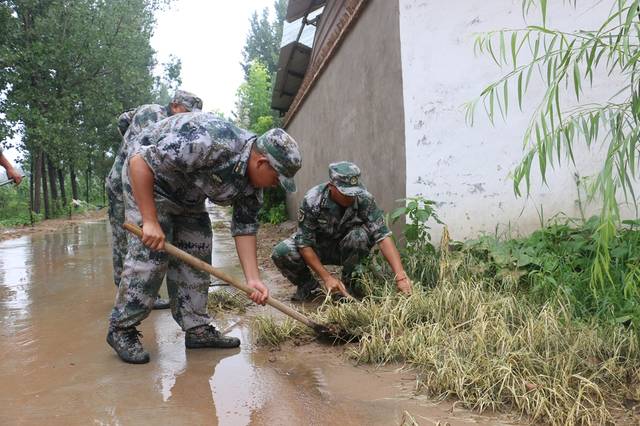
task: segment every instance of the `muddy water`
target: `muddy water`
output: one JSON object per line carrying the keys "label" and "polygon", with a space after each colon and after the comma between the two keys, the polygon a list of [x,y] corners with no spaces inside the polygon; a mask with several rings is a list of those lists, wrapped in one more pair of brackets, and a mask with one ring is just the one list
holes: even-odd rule
{"label": "muddy water", "polygon": [[[141,326],[144,345],[152,356],[149,364],[139,366],[123,364],[105,342],[107,319],[115,294],[112,278],[108,228],[104,221],[78,225],[49,234],[24,237],[0,243],[0,425],[84,425],[88,424],[123,425],[167,424],[176,425],[302,425],[306,424],[383,425],[401,424],[406,411],[420,424],[468,424],[472,423],[495,424],[497,419],[477,416],[457,409],[452,411],[450,403],[437,405],[414,396],[413,375],[409,373],[351,366],[342,353],[343,349],[332,349],[315,345],[287,348],[274,352],[259,349],[252,344],[251,331],[247,324],[232,328],[231,334],[240,337],[243,343],[239,350],[184,350],[184,332],[177,327],[168,311],[154,311]],[[216,228],[214,263],[237,275],[234,247],[226,230]],[[233,317],[215,319],[219,326],[226,327],[238,319]],[[213,220],[225,221],[217,212]]]}

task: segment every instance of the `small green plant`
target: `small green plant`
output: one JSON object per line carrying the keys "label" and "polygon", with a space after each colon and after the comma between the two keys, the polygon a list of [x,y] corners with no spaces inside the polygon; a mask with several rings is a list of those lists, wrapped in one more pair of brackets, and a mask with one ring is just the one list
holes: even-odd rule
{"label": "small green plant", "polygon": [[[397,222],[404,217],[408,220],[402,232],[407,246],[401,252],[406,271],[415,282],[428,286],[436,284],[437,278],[438,256],[432,242],[430,221],[443,225],[435,209],[435,202],[420,196],[397,200],[405,205],[392,212],[389,218],[392,224]],[[378,262],[381,266],[384,262]]]}
{"label": "small green plant", "polygon": [[400,220],[403,216],[409,218],[403,231],[408,247],[421,246],[426,242],[431,242],[430,227],[427,222],[432,219],[439,224],[444,224],[439,218],[435,210],[435,202],[427,199],[421,196],[398,200],[398,202],[404,202],[405,206],[396,209],[391,215],[391,223],[395,223]]}
{"label": "small green plant", "polygon": [[263,205],[258,216],[260,222],[265,223],[278,224],[287,220],[286,203],[286,194],[282,188],[278,187],[279,188],[268,188],[264,190],[263,197]]}

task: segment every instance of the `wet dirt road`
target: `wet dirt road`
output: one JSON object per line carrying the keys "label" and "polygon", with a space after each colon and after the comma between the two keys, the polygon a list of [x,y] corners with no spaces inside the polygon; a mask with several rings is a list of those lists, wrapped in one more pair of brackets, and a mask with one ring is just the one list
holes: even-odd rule
{"label": "wet dirt road", "polygon": [[[375,425],[401,425],[408,411],[419,424],[497,424],[497,419],[478,416],[462,410],[451,410],[451,404],[433,404],[423,398],[413,396],[414,375],[409,372],[352,366],[342,353],[343,349],[332,349],[313,344],[270,351],[254,347],[249,325],[234,328],[230,333],[243,339],[241,348],[232,350],[185,350],[183,333],[174,322],[169,311],[154,311],[141,326],[145,348],[151,353],[151,363],[144,365],[123,364],[105,342],[107,319],[115,294],[112,278],[108,225],[103,221],[76,225],[50,234],[28,236],[0,242],[0,425],[136,425],[159,424],[184,425],[304,425],[308,424]],[[214,264],[237,274],[234,248],[226,229],[215,229]],[[216,318],[216,322],[222,329],[239,318]]]}

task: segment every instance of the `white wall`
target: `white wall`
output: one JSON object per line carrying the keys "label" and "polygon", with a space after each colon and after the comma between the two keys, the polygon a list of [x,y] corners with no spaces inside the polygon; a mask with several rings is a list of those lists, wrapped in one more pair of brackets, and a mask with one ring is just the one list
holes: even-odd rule
{"label": "white wall", "polygon": [[[405,119],[407,196],[420,194],[438,202],[440,215],[449,226],[452,237],[458,239],[471,238],[483,232],[494,232],[497,227],[517,233],[529,232],[540,224],[537,209],[543,206],[545,219],[560,211],[578,218],[577,194],[574,174],[591,175],[597,172],[597,154],[581,149],[577,152],[578,170],[568,164],[550,175],[549,188],[542,186],[536,172],[530,199],[515,198],[510,174],[522,156],[523,135],[533,109],[541,98],[542,86],[534,74],[523,114],[514,107],[513,98],[506,122],[499,118],[493,128],[481,106],[478,110],[474,127],[468,127],[465,123],[463,104],[479,95],[483,88],[507,71],[498,68],[487,55],[474,56],[473,45],[476,33],[505,28],[522,28],[526,25],[521,12],[521,0],[459,0],[447,2],[440,0],[400,0],[400,29]],[[582,0],[576,9],[559,1],[549,2],[550,27],[568,29],[591,29],[606,16],[611,2]],[[617,91],[609,78],[594,80],[594,87],[585,96],[585,100],[603,100]],[[529,24],[540,24],[538,11],[527,16]],[[565,102],[573,102],[574,97],[568,94]]]}

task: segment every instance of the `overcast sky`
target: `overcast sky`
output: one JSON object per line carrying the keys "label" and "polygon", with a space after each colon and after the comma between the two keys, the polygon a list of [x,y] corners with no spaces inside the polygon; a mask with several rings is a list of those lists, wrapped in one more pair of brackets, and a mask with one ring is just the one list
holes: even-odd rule
{"label": "overcast sky", "polygon": [[240,64],[242,57],[241,53],[249,28],[249,20],[254,11],[260,12],[267,6],[273,19],[273,0],[174,0],[171,7],[158,15],[157,26],[151,45],[157,52],[158,63],[166,62],[171,54],[180,58],[182,62],[182,87],[199,95],[203,100],[205,110],[219,110],[228,116],[234,108],[235,94],[244,77]]}

